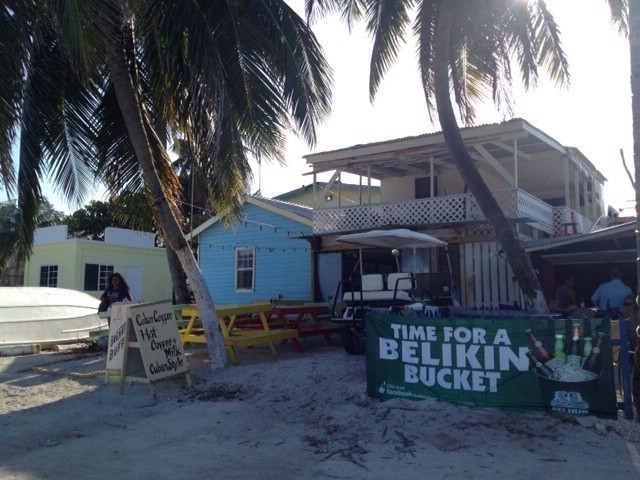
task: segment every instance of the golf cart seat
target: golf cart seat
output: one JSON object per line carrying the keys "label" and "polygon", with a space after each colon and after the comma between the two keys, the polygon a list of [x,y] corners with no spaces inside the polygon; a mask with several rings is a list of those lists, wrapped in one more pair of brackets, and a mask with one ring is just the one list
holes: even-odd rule
{"label": "golf cart seat", "polygon": [[412,290],[416,288],[415,282],[412,274],[404,272],[398,272],[396,273],[390,273],[387,278],[387,289],[393,291],[399,291]]}
{"label": "golf cart seat", "polygon": [[378,306],[383,305],[388,306],[409,303],[414,301],[412,295],[405,289],[412,289],[415,283],[411,274],[402,272],[389,274],[387,281],[387,287],[386,289],[383,274],[366,274],[361,276],[361,286],[360,290],[345,291],[343,295],[343,301],[348,305],[360,304],[365,303],[372,306]]}

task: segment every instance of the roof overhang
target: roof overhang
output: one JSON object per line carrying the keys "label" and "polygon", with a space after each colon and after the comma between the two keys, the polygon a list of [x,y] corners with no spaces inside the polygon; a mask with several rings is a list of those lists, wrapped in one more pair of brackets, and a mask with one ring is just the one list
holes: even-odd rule
{"label": "roof overhang", "polygon": [[606,228],[587,234],[528,242],[523,245],[526,252],[531,253],[538,253],[542,259],[551,264],[559,265],[592,264],[602,264],[636,262],[637,250],[635,246],[635,221]]}
{"label": "roof overhang", "polygon": [[[278,204],[285,205],[285,202],[274,199],[263,198],[251,195],[245,195],[244,199],[244,203],[255,205],[303,224],[312,227],[313,223],[312,219],[296,213],[296,212],[278,206]],[[208,228],[224,219],[224,215],[217,215],[205,221],[205,222],[186,235],[186,239],[193,239],[199,235]],[[302,206],[294,204],[288,204],[298,209],[307,208]]]}
{"label": "roof overhang", "polygon": [[620,263],[635,262],[637,254],[637,250],[620,250],[618,251],[601,251],[552,254],[544,254],[540,256],[548,263],[556,265],[596,264],[607,263]]}
{"label": "roof overhang", "polygon": [[[428,134],[354,146],[337,150],[306,155],[307,164],[311,165],[314,173],[338,170],[347,173],[381,179],[388,177],[422,174],[429,171],[429,164],[432,159],[437,166],[441,167],[451,165],[452,161],[442,132]],[[506,122],[460,129],[464,140],[472,150],[474,145],[482,146],[483,150],[498,160],[504,158],[510,161],[514,157],[514,141],[516,141],[518,155],[526,156],[552,151],[557,156],[567,155],[567,149],[548,135],[521,119],[514,119]]]}

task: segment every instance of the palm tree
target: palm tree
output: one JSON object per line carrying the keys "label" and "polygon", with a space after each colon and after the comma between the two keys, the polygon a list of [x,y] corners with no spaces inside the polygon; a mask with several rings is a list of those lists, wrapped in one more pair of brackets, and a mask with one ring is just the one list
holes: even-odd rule
{"label": "palm tree", "polygon": [[[512,268],[521,288],[534,310],[548,311],[538,278],[528,256],[519,242],[514,226],[506,217],[481,176],[463,141],[451,95],[458,107],[459,118],[467,125],[473,122],[478,104],[491,97],[498,107],[510,108],[509,98],[513,77],[513,67],[517,68],[526,88],[535,86],[540,66],[546,70],[554,81],[561,83],[568,79],[567,61],[560,45],[558,29],[543,0],[520,1],[498,0],[490,2],[457,0],[336,0],[332,2],[316,2],[329,10],[338,7],[349,24],[363,18],[373,39],[369,91],[372,101],[384,76],[391,67],[412,23],[411,16],[415,13],[412,30],[417,39],[418,64],[429,113],[432,121],[437,117],[453,162],[493,229]],[[311,10],[315,5],[306,5]]]}
{"label": "palm tree", "polygon": [[631,86],[632,122],[633,127],[634,161],[635,180],[632,179],[635,191],[636,209],[636,246],[637,252],[636,269],[637,273],[636,284],[639,290],[635,293],[640,294],[640,185],[637,181],[637,175],[640,170],[640,0],[607,0],[611,13],[612,20],[618,29],[619,33],[629,38],[631,75],[630,82]]}
{"label": "palm tree", "polygon": [[[11,284],[23,273],[24,263],[27,257],[27,253],[22,247],[19,237],[20,230],[17,220],[19,217],[19,212],[15,203],[11,201],[0,202],[0,278],[5,276],[11,279]],[[36,227],[46,227],[60,224],[64,222],[65,216],[62,212],[56,211],[51,203],[45,198],[41,198],[37,206],[36,221]],[[23,284],[20,279],[19,284]]]}
{"label": "palm tree", "polygon": [[618,28],[621,34],[628,35],[629,40],[631,75],[630,81],[631,87],[632,122],[633,130],[633,150],[635,179],[634,183],[636,207],[636,246],[637,252],[636,269],[637,273],[636,284],[640,295],[640,184],[638,180],[638,172],[640,172],[640,0],[607,0],[610,7],[613,21]]}
{"label": "palm tree", "polygon": [[[640,171],[640,2],[637,0],[628,0],[628,28],[630,48],[631,82],[633,135],[634,151],[633,149],[635,178],[636,222],[636,237],[637,259],[636,263],[637,275],[636,284],[640,290],[640,182],[638,182],[638,174]],[[611,3],[616,4],[615,0],[610,0]],[[614,7],[612,10],[615,13]],[[619,17],[613,16],[618,19]]]}
{"label": "palm tree", "polygon": [[189,143],[182,139],[178,139],[174,144],[174,149],[178,156],[172,163],[173,168],[178,176],[184,195],[184,201],[182,205],[182,212],[189,222],[188,230],[192,230],[204,221],[212,217],[214,213],[211,209],[208,190],[209,186],[199,162],[194,154],[190,149]]}
{"label": "palm tree", "polygon": [[183,219],[179,212],[180,186],[156,126],[162,124],[191,142],[193,150],[201,154],[213,204],[224,203],[230,215],[239,213],[245,184],[251,176],[246,151],[258,152],[264,158],[282,159],[285,128],[293,128],[311,144],[315,141],[315,124],[329,109],[330,72],[310,27],[281,0],[238,2],[234,0],[154,1],[100,0],[71,1],[2,0],[0,50],[7,66],[0,82],[0,173],[7,186],[15,185],[9,147],[20,129],[20,156],[17,184],[22,242],[29,249],[34,225],[34,199],[40,195],[39,178],[49,171],[67,199],[82,197],[94,172],[99,170],[114,191],[141,191],[138,179],[143,176],[144,190],[152,205],[154,218],[189,278],[203,321],[213,370],[228,363],[218,328],[214,304],[182,229]]}
{"label": "palm tree", "polygon": [[[115,226],[119,226],[151,232],[158,233],[152,209],[152,203],[143,191],[133,192],[126,190],[118,193],[118,189],[113,185],[109,185],[113,195],[106,205],[107,213],[114,220]],[[160,242],[164,243],[171,280],[174,301],[178,304],[187,304],[192,302],[186,275],[177,256],[171,247],[161,238]],[[142,179],[139,184],[143,184]]]}
{"label": "palm tree", "polygon": [[[635,285],[640,289],[640,185],[637,181],[637,175],[640,170],[640,0],[606,0],[610,8],[613,22],[618,27],[619,33],[629,37],[631,75],[630,82],[631,86],[632,122],[633,127],[634,161],[635,180],[632,180],[634,184],[636,205],[636,248],[638,253],[636,263],[637,276]],[[640,291],[635,292],[640,295]]]}

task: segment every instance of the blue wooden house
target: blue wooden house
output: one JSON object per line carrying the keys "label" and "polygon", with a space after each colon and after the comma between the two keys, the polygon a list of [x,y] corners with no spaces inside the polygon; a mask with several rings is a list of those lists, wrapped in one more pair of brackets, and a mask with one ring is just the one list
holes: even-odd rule
{"label": "blue wooden house", "polygon": [[311,300],[312,296],[312,257],[309,241],[300,237],[312,235],[312,208],[283,201],[256,196],[246,195],[244,213],[238,221],[226,227],[220,217],[214,217],[193,230],[192,237],[198,237],[198,261],[212,298],[216,304],[222,304],[279,298]]}

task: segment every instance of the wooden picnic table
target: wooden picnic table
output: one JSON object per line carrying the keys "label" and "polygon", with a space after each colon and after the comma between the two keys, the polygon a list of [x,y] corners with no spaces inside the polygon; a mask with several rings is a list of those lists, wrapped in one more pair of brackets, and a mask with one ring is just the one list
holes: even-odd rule
{"label": "wooden picnic table", "polygon": [[[294,340],[298,334],[298,330],[293,328],[279,328],[273,329],[268,322],[272,307],[270,302],[262,303],[232,304],[216,306],[216,312],[224,343],[232,363],[239,363],[235,347],[248,347],[264,343],[268,344],[273,355],[278,355],[274,342],[289,339]],[[196,306],[190,306],[181,310],[181,316],[188,322],[184,329],[180,329],[181,343],[206,343],[204,332],[200,319],[200,313]],[[254,328],[246,328],[246,321],[248,317],[254,322],[258,321],[260,325],[254,324]]]}
{"label": "wooden picnic table", "polygon": [[[340,333],[343,327],[339,325],[322,324],[322,319],[330,319],[330,312],[327,304],[304,304],[302,305],[274,305],[271,310],[271,315],[275,315],[283,329],[296,329],[299,337],[303,337],[315,335],[320,335],[324,336],[325,342],[329,347],[333,345],[330,335],[333,333]],[[292,339],[293,346],[301,353],[303,349],[297,339]]]}

